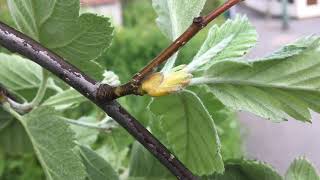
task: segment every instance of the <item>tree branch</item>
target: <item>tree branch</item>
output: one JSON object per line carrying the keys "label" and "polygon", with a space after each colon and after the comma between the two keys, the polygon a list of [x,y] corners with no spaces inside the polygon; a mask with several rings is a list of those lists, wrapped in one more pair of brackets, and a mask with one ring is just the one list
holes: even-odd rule
{"label": "tree branch", "polygon": [[15,110],[17,112],[21,114],[23,114],[30,111],[31,109],[28,107],[24,105],[26,104],[21,104],[17,99],[6,87],[1,84],[0,85],[0,105],[3,105],[5,103],[9,104],[11,108]]}
{"label": "tree branch", "polygon": [[[97,96],[97,90],[99,87],[99,83],[92,79],[90,77],[83,73],[72,65],[64,61],[61,57],[47,49],[32,39],[8,26],[5,24],[0,22],[0,44],[12,52],[16,52],[28,58],[54,74],[82,94],[98,106],[112,118],[118,122],[123,127],[138,141],[147,149],[165,166],[179,179],[197,179],[172,153],[131,115],[115,101],[101,101]],[[107,88],[113,88],[107,85],[103,86]]]}
{"label": "tree branch", "polygon": [[220,15],[235,5],[245,0],[229,0],[221,6],[209,13],[207,16],[194,18],[193,22],[187,30],[168,47],[164,50],[156,57],[146,66],[141,70],[135,74],[131,81],[121,86],[112,89],[113,93],[108,91],[111,90],[106,87],[101,86],[99,90],[99,96],[103,99],[110,98],[110,97],[115,99],[119,97],[124,96],[131,94],[140,95],[144,95],[140,88],[141,83],[143,79],[144,79],[157,68],[157,67],[165,62],[172,56],[181,48],[186,44],[201,30]]}

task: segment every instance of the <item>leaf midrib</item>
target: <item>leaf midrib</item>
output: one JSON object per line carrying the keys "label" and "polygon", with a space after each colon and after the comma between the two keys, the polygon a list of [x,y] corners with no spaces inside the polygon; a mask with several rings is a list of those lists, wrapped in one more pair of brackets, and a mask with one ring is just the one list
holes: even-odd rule
{"label": "leaf midrib", "polygon": [[205,78],[207,79],[204,79],[212,85],[217,84],[228,84],[233,85],[250,86],[261,87],[270,88],[274,88],[288,90],[296,90],[303,91],[316,92],[320,92],[320,89],[318,88],[307,88],[300,86],[293,86],[282,84],[278,84],[274,83],[274,84],[259,82],[260,81],[244,80],[231,79],[213,78]]}

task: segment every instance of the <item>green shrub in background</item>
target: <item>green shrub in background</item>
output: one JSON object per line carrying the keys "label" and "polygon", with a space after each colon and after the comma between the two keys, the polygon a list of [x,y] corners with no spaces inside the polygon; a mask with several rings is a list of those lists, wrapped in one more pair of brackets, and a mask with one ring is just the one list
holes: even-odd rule
{"label": "green shrub in background", "polygon": [[[11,26],[14,26],[14,23],[11,17],[10,18],[9,10],[6,4],[6,1],[4,0],[0,0],[0,21],[5,23]],[[1,46],[0,47],[0,52],[4,52],[8,53],[8,51],[4,48]]]}
{"label": "green shrub in background", "polygon": [[155,20],[157,16],[152,7],[151,1],[149,0],[134,0],[126,1],[128,0],[123,0],[123,22],[125,27],[128,28],[139,26],[142,26],[155,25],[154,20]]}

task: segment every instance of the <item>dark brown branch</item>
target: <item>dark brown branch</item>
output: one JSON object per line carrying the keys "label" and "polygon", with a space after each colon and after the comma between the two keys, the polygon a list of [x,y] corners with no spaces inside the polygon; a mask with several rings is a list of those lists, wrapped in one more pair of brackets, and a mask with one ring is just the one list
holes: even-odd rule
{"label": "dark brown branch", "polygon": [[8,98],[15,100],[16,100],[16,97],[5,87],[0,83],[0,103],[6,101],[7,97]]}
{"label": "dark brown branch", "polygon": [[[189,28],[178,38],[167,48],[164,50],[156,57],[146,66],[136,74],[134,76],[131,81],[119,87],[115,88],[113,92],[106,93],[101,93],[101,95],[108,95],[113,94],[112,98],[116,98],[130,94],[143,95],[139,88],[142,80],[148,76],[148,75],[154,71],[154,69],[165,62],[194,37],[197,33],[220,15],[225,12],[233,6],[245,0],[229,0],[221,6],[214,10],[206,16],[194,18],[193,22]],[[101,98],[105,98],[109,96],[101,96]],[[106,89],[100,89],[105,92],[106,92]]]}
{"label": "dark brown branch", "polygon": [[0,104],[2,104],[6,102],[10,104],[11,108],[12,108],[17,112],[20,114],[24,114],[30,112],[32,109],[27,106],[24,106],[24,104],[21,104],[16,96],[11,93],[6,87],[1,84],[0,85]]}
{"label": "dark brown branch", "polygon": [[[132,116],[115,101],[103,101],[97,97],[97,90],[99,87],[99,83],[92,79],[70,64],[66,62],[59,56],[45,48],[35,41],[23,34],[0,22],[0,44],[12,52],[16,52],[28,58],[54,74],[55,75],[64,81],[98,106],[123,127],[138,141],[147,149],[165,166],[179,179],[198,179],[163,145],[145,128]],[[105,84],[104,87],[112,89],[113,88]]]}

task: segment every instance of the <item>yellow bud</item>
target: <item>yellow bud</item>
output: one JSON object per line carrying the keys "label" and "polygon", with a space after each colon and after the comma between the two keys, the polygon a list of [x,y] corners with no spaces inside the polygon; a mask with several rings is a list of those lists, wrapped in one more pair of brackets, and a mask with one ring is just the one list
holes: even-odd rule
{"label": "yellow bud", "polygon": [[184,69],[185,65],[183,65],[175,68],[170,72],[165,74],[158,72],[151,75],[143,81],[142,86],[142,90],[151,96],[156,97],[164,96],[181,90],[189,84],[191,80],[192,76],[190,73],[189,73]]}

